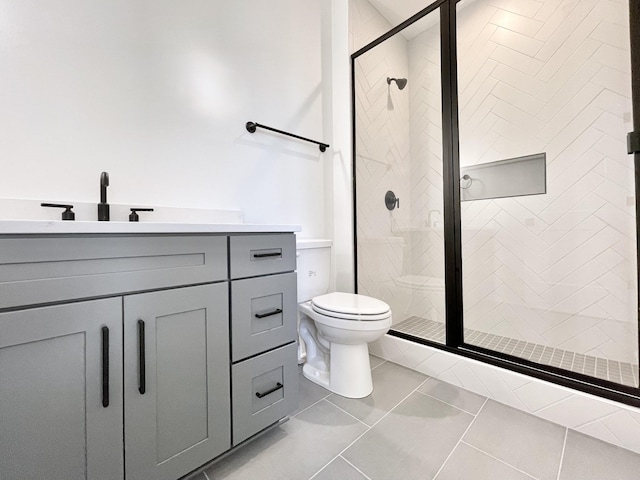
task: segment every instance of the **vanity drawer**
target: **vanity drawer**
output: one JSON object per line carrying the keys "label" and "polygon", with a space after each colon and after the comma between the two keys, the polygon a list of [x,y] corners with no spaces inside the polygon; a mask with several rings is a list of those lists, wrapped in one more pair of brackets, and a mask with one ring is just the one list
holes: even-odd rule
{"label": "vanity drawer", "polygon": [[295,340],[297,328],[296,273],[283,274],[231,281],[231,315],[232,361],[237,361]]}
{"label": "vanity drawer", "polygon": [[296,270],[296,253],[295,234],[276,234],[272,235],[254,235],[230,236],[230,274],[232,279],[241,278],[292,271]]}
{"label": "vanity drawer", "polygon": [[172,235],[153,235],[113,236],[55,237],[5,237],[0,240],[0,308],[9,308],[24,305],[38,304],[140,291],[225,280],[227,276],[227,237],[207,235],[180,236]]}
{"label": "vanity drawer", "polygon": [[298,404],[297,343],[292,343],[280,348],[236,364],[231,366],[232,380],[233,424],[233,432],[232,443],[236,445],[294,411]]}

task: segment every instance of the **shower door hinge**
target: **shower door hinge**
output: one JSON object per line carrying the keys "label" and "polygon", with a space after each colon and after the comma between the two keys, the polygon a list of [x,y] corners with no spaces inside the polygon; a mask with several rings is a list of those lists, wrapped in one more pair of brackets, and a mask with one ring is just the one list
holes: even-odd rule
{"label": "shower door hinge", "polygon": [[627,133],[627,149],[629,154],[640,153],[640,131],[635,131]]}

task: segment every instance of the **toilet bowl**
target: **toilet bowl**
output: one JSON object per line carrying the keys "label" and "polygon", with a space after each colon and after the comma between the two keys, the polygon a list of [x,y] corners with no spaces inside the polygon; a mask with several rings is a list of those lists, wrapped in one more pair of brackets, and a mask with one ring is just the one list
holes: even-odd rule
{"label": "toilet bowl", "polygon": [[360,398],[368,396],[373,390],[368,348],[368,343],[375,341],[388,331],[392,323],[391,312],[387,304],[367,296],[337,292],[315,297],[311,301],[299,304],[299,310],[302,315],[300,329],[301,337],[306,345],[306,361],[303,367],[303,375],[308,379],[339,395],[351,398]]}
{"label": "toilet bowl", "polygon": [[337,394],[351,398],[361,398],[370,394],[373,388],[367,343],[377,340],[389,330],[392,322],[391,309],[386,303],[368,296],[338,292],[329,293],[331,264],[331,240],[303,240],[297,239],[297,261],[299,329],[299,362],[304,363],[302,372],[306,378]]}

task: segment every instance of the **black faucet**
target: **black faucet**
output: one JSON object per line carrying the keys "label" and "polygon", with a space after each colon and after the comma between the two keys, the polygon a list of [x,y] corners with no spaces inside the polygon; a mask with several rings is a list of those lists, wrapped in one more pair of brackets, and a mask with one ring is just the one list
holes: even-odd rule
{"label": "black faucet", "polygon": [[100,179],[100,202],[98,205],[98,221],[109,221],[110,218],[109,205],[107,202],[107,188],[109,185],[109,174],[106,172],[102,172]]}

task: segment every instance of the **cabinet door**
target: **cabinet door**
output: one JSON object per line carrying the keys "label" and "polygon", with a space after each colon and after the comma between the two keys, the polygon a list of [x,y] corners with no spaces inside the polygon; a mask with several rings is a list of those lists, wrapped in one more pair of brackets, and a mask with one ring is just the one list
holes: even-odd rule
{"label": "cabinet door", "polygon": [[122,392],[122,298],[107,299],[5,313],[0,314],[0,478],[9,480],[70,479],[111,480],[124,478],[122,428],[123,415]]}
{"label": "cabinet door", "polygon": [[128,296],[124,298],[125,376],[125,443],[127,480],[175,480],[212,459],[230,448],[230,404],[228,306],[228,283],[220,283]]}

